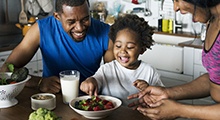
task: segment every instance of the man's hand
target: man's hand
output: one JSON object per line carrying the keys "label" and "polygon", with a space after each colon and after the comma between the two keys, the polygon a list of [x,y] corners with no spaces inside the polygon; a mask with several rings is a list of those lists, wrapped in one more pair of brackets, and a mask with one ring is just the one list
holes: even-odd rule
{"label": "man's hand", "polygon": [[53,77],[43,78],[43,79],[40,84],[39,87],[40,91],[45,92],[53,93],[57,93],[60,92],[61,89],[60,80],[57,76],[51,76]]}

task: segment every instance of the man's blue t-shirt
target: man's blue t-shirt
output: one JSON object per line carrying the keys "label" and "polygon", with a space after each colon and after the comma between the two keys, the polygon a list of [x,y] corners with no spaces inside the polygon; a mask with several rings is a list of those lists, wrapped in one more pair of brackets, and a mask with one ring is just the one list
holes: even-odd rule
{"label": "man's blue t-shirt", "polygon": [[99,68],[102,57],[108,48],[108,44],[109,40],[108,34],[110,27],[109,25],[101,22],[97,20],[91,18],[91,25],[88,30],[86,36],[84,40],[80,42],[75,42],[64,30],[62,26],[60,21],[57,20],[52,16],[38,21],[40,32],[40,47],[42,55],[43,61],[43,77],[55,76],[59,76],[59,72],[65,70],[78,70],[80,73],[80,83],[88,77],[92,76],[97,70]]}

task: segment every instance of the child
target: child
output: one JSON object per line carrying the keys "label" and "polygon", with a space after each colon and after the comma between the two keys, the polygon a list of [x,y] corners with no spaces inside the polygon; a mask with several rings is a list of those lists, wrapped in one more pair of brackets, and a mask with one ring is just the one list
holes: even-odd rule
{"label": "child", "polygon": [[102,65],[94,75],[88,78],[81,84],[80,89],[84,92],[90,95],[98,95],[98,93],[104,95],[108,95],[116,97],[122,100],[123,105],[129,105],[129,100],[127,100],[127,96],[134,93],[138,92],[137,88],[140,90],[142,90],[150,85],[157,85],[164,86],[160,79],[160,77],[156,70],[146,63],[138,59],[139,55],[142,54],[153,45],[152,34],[153,36],[153,28],[149,26],[147,22],[142,18],[140,18],[136,15],[126,15],[123,17],[119,17],[113,25],[111,26],[109,35],[110,39],[112,39],[114,43],[113,50],[115,60],[109,63]]}

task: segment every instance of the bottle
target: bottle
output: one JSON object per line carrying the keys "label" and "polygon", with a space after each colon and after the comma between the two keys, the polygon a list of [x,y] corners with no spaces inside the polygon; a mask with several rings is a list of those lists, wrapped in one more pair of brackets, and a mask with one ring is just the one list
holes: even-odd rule
{"label": "bottle", "polygon": [[158,21],[158,31],[161,31],[162,33],[162,18],[159,18]]}
{"label": "bottle", "polygon": [[162,20],[162,32],[168,32],[169,22],[169,20],[165,18]]}
{"label": "bottle", "polygon": [[173,21],[174,20],[170,19],[168,21],[168,31],[169,33],[173,33]]}

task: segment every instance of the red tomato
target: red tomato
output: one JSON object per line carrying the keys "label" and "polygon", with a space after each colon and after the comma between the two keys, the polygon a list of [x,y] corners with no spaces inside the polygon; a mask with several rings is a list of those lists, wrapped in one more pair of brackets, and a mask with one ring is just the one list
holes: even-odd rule
{"label": "red tomato", "polygon": [[10,84],[14,84],[18,82],[13,81],[11,82],[10,83]]}

